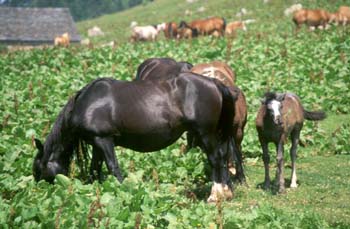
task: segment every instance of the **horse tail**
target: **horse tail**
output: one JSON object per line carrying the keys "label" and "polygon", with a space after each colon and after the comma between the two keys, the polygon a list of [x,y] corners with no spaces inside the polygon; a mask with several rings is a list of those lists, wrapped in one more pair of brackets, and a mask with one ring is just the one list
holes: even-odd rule
{"label": "horse tail", "polygon": [[223,35],[225,32],[227,23],[225,18],[223,17],[222,16],[223,24]]}
{"label": "horse tail", "polygon": [[228,87],[227,87],[222,83],[219,80],[213,79],[213,81],[221,93],[222,97],[222,105],[221,114],[220,116],[218,128],[222,135],[222,140],[226,141],[224,140],[232,139],[233,135],[233,120],[235,111],[235,107],[234,104],[237,99],[237,97],[238,93],[231,93]]}
{"label": "horse tail", "polygon": [[314,112],[308,111],[304,109],[303,111],[304,115],[304,117],[305,119],[313,121],[322,120],[326,118],[326,115],[324,111],[312,111]]}

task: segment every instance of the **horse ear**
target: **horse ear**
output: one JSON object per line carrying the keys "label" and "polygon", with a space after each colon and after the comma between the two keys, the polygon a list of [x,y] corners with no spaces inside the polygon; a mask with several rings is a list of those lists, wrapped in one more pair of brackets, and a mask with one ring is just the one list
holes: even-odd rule
{"label": "horse ear", "polygon": [[43,153],[43,146],[40,140],[35,138],[34,140],[35,142],[36,147],[39,151],[39,153]]}

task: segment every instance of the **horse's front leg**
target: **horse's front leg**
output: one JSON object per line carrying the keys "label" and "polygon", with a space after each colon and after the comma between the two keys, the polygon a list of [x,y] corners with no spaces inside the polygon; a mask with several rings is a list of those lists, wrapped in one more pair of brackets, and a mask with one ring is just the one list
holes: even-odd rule
{"label": "horse's front leg", "polygon": [[260,143],[262,148],[263,154],[263,159],[265,171],[265,175],[264,184],[263,188],[266,190],[270,189],[270,185],[271,181],[270,180],[269,167],[270,157],[268,148],[268,144],[265,139],[259,138]]}
{"label": "horse's front leg", "polygon": [[115,154],[114,147],[113,138],[111,137],[95,137],[94,140],[94,147],[96,147],[99,151],[103,152],[105,162],[110,173],[112,174],[121,182],[123,181],[123,177],[120,170],[118,161]]}
{"label": "horse's front leg", "polygon": [[277,153],[277,167],[276,180],[278,188],[278,192],[282,194],[285,190],[284,170],[284,160],[283,153],[284,149],[283,144],[283,140],[281,139],[277,145],[276,143]]}

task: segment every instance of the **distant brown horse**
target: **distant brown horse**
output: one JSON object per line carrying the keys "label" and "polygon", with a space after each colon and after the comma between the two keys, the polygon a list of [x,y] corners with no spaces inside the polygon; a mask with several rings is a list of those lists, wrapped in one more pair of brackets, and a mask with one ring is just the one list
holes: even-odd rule
{"label": "distant brown horse", "polygon": [[182,21],[180,24],[179,29],[181,30],[186,29],[188,30],[189,28],[197,31],[199,35],[218,35],[223,36],[225,32],[226,24],[226,22],[224,18],[216,17],[210,17],[212,18],[205,19],[201,19],[195,20],[191,22],[188,25],[186,22]]}
{"label": "distant brown horse", "polygon": [[235,32],[240,29],[245,31],[247,30],[246,27],[245,23],[242,21],[233,21],[235,22],[231,22],[227,24],[225,31],[225,35],[228,36],[233,36],[237,33]]}
{"label": "distant brown horse", "polygon": [[177,28],[177,24],[174,22],[168,22],[170,23],[166,23],[164,31],[164,35],[167,39],[176,38],[177,38],[178,33]]}
{"label": "distant brown horse", "polygon": [[322,9],[301,9],[293,13],[293,21],[296,25],[297,27],[297,31],[301,28],[302,24],[306,24],[309,28],[309,29],[316,28],[325,29],[330,19],[330,13]]}
{"label": "distant brown horse", "polygon": [[283,146],[289,136],[290,136],[292,145],[290,150],[290,154],[292,163],[291,188],[297,188],[296,163],[295,165],[297,148],[299,141],[300,133],[303,126],[304,119],[311,120],[323,120],[326,116],[323,111],[314,112],[306,111],[303,107],[299,99],[295,94],[289,93],[277,93],[267,92],[264,97],[256,119],[256,126],[263,152],[263,158],[265,170],[265,175],[264,188],[269,190],[270,186],[269,165],[270,158],[268,150],[268,143],[272,142],[276,145],[277,151],[277,162],[278,166],[276,175],[276,179],[279,193],[284,192],[285,188],[283,152],[284,150]]}
{"label": "distant brown horse", "polygon": [[56,46],[60,46],[67,47],[70,45],[70,37],[68,33],[65,33],[60,36],[55,37],[54,41],[54,45]]}
{"label": "distant brown horse", "polygon": [[334,13],[330,15],[330,19],[329,22],[332,23],[343,25],[345,25],[350,23],[350,7],[346,6],[340,6],[337,12]]}
{"label": "distant brown horse", "polygon": [[[235,103],[235,111],[233,125],[233,132],[234,139],[238,150],[237,159],[231,158],[229,160],[228,167],[230,168],[231,174],[233,168],[232,161],[236,161],[236,167],[237,171],[236,176],[240,182],[244,182],[245,178],[243,171],[241,167],[242,163],[242,151],[241,144],[243,139],[244,133],[244,128],[246,124],[247,120],[247,106],[245,96],[243,92],[239,88],[235,86],[235,74],[231,68],[226,63],[218,61],[214,61],[209,63],[203,63],[195,65],[191,70],[192,72],[212,78],[215,78],[219,80],[224,83],[224,85],[230,88],[231,92],[237,93],[238,90],[237,100]],[[191,147],[191,144],[188,145]]]}

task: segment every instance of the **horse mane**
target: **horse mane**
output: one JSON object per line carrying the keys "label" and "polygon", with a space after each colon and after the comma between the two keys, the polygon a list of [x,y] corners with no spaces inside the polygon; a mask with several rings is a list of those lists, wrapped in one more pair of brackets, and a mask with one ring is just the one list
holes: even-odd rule
{"label": "horse mane", "polygon": [[62,144],[62,135],[63,137],[62,129],[66,127],[67,123],[66,119],[69,115],[72,110],[74,105],[75,97],[72,97],[64,107],[59,114],[54,124],[50,133],[47,137],[44,146],[44,154],[42,159],[45,163],[48,161],[50,154],[48,153],[53,151],[49,149],[54,145],[59,144],[63,145]]}
{"label": "horse mane", "polygon": [[[50,147],[51,147],[58,144],[62,146],[63,148],[63,140],[69,138],[71,138],[71,135],[67,133],[68,131],[66,130],[70,129],[70,125],[71,115],[75,105],[76,100],[78,99],[79,95],[86,91],[91,85],[98,81],[104,80],[107,78],[100,78],[95,80],[88,84],[80,90],[72,97],[68,100],[67,104],[63,107],[58,116],[53,126],[51,131],[47,137],[45,142],[44,145],[44,152],[42,160],[45,164],[48,161],[52,151]],[[73,141],[71,148],[73,149],[77,147],[78,143]],[[72,156],[74,154],[72,154],[68,156]]]}

